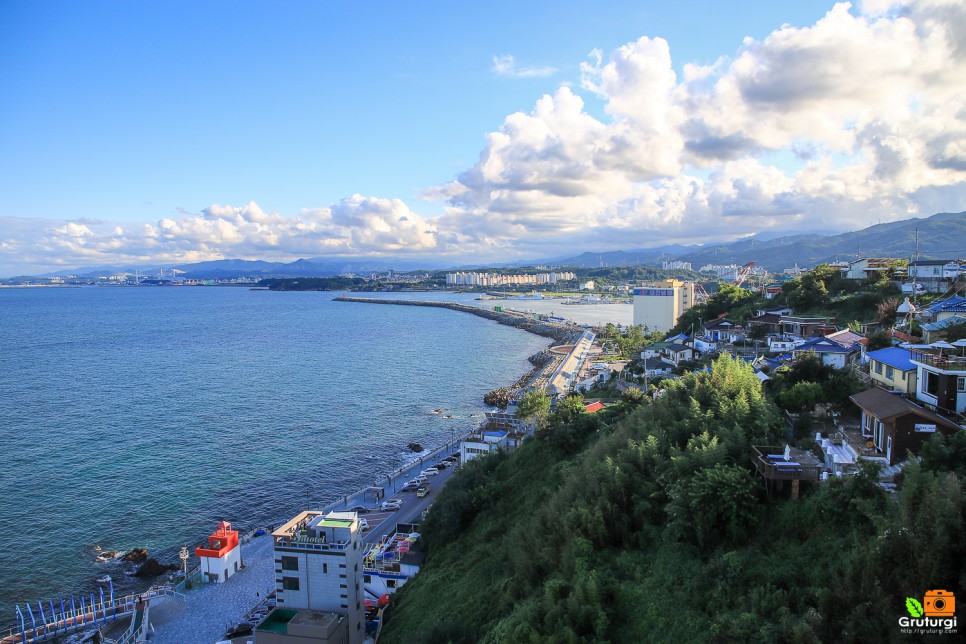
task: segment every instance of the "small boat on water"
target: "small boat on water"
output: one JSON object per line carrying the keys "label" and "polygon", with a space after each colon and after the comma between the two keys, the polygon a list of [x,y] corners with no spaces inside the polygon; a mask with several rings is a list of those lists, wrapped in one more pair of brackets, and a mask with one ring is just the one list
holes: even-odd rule
{"label": "small boat on water", "polygon": [[94,580],[97,584],[104,585],[111,583],[112,579],[110,575],[105,575],[98,577]]}

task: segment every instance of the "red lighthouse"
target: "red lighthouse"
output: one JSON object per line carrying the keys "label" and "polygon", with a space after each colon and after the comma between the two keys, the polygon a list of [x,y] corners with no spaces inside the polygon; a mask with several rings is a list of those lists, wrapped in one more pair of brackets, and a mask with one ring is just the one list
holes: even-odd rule
{"label": "red lighthouse", "polygon": [[228,578],[239,570],[241,562],[238,531],[232,529],[230,522],[220,521],[216,527],[216,531],[209,536],[209,548],[200,547],[196,548],[196,555],[200,561],[202,577],[205,581],[216,582],[225,582]]}

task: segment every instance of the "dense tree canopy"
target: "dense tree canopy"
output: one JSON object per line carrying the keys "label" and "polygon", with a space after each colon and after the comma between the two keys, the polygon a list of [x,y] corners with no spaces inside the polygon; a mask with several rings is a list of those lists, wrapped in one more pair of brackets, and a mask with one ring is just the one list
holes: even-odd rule
{"label": "dense tree canopy", "polygon": [[966,467],[966,439],[935,437],[927,444],[922,464],[909,466],[899,493],[892,499],[878,485],[874,466],[854,476],[805,487],[801,500],[766,500],[762,483],[750,467],[749,446],[780,444],[782,428],[752,369],[725,356],[708,372],[699,372],[663,384],[660,397],[588,415],[569,402],[550,414],[539,435],[510,455],[500,453],[471,461],[445,488],[422,526],[427,552],[425,567],[394,598],[383,635],[386,642],[707,641],[888,641],[898,639],[897,624],[906,597],[920,597],[930,588],[961,589],[966,548],[962,475]]}

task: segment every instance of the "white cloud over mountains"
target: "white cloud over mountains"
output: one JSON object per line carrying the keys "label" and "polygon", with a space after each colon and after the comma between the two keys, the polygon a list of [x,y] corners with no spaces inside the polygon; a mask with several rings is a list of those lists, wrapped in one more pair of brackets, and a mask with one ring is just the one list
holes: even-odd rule
{"label": "white cloud over mountains", "polygon": [[[595,50],[582,65],[578,90],[565,86],[537,100],[531,112],[509,114],[500,128],[488,135],[478,162],[446,185],[428,188],[422,197],[445,201],[445,213],[423,218],[398,199],[352,196],[326,208],[306,209],[290,217],[263,211],[255,202],[241,207],[214,204],[202,212],[137,226],[90,222],[46,222],[41,233],[22,220],[0,221],[0,250],[35,266],[133,262],[184,262],[223,258],[291,259],[299,256],[378,254],[490,259],[553,254],[583,249],[631,248],[677,241],[696,243],[772,230],[848,229],[963,207],[966,191],[966,5],[956,0],[925,0],[894,5],[885,1],[865,2],[857,14],[841,3],[810,27],[783,26],[761,41],[747,39],[733,55],[708,66],[685,65],[679,78],[666,40],[646,36],[606,54]],[[509,76],[539,75],[517,66],[512,57],[495,57],[494,72]],[[585,100],[601,101],[607,117],[599,120],[587,112]]]}

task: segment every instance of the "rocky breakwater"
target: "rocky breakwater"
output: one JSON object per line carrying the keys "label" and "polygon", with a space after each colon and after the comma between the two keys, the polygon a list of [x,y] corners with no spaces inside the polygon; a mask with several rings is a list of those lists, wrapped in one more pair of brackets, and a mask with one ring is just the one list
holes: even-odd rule
{"label": "rocky breakwater", "polygon": [[[580,332],[572,326],[551,322],[519,313],[507,311],[497,311],[458,303],[409,300],[393,300],[373,298],[353,297],[343,295],[332,299],[333,301],[445,308],[486,318],[507,326],[512,326],[553,340],[555,344],[573,343]],[[547,371],[552,369],[560,359],[545,349],[528,359],[535,366],[512,386],[499,388],[485,394],[482,399],[486,404],[506,409],[511,400],[517,398],[529,387],[538,385],[544,380]]]}
{"label": "rocky breakwater", "polygon": [[530,317],[524,314],[507,311],[497,311],[474,306],[450,302],[441,302],[414,300],[393,300],[373,298],[338,296],[332,301],[411,306],[418,306],[444,308],[474,315],[495,321],[501,324],[518,328],[545,337],[551,338],[557,342],[565,342],[574,335],[574,327]]}

